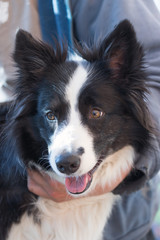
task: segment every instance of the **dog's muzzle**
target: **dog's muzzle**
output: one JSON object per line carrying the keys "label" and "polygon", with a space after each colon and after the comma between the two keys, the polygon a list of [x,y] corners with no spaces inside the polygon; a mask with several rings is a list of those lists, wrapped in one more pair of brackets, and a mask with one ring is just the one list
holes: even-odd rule
{"label": "dog's muzzle", "polygon": [[56,162],[57,168],[60,172],[66,175],[69,175],[65,179],[65,186],[68,192],[72,194],[81,194],[85,192],[90,186],[92,181],[93,175],[93,174],[101,163],[103,159],[102,157],[100,158],[99,159],[94,167],[88,172],[87,173],[80,176],[76,177],[69,176],[70,175],[74,173],[79,169],[80,165],[80,158],[78,155],[74,155],[69,153],[65,153],[56,158]]}

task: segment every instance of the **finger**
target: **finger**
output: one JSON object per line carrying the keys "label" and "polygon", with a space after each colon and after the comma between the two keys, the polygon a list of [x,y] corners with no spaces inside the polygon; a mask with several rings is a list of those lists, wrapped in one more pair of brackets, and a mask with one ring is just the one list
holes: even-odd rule
{"label": "finger", "polygon": [[50,177],[46,174],[33,170],[28,169],[27,172],[28,172],[28,176],[30,179],[31,181],[32,179],[32,185],[34,181],[34,185],[36,185],[36,184],[42,187],[43,188],[47,187],[49,185]]}
{"label": "finger", "polygon": [[28,189],[35,194],[40,196],[43,197],[48,198],[57,202],[59,202],[66,201],[66,197],[67,199],[69,198],[65,188],[63,184],[60,183],[55,180],[51,179],[47,174],[43,174],[36,171],[30,170],[28,170]]}

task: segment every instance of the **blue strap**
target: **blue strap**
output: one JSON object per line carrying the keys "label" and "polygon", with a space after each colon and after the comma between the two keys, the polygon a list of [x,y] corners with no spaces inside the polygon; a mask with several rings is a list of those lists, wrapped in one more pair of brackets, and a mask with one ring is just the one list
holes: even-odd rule
{"label": "blue strap", "polygon": [[38,0],[38,8],[39,12],[42,35],[43,40],[50,44],[54,47],[54,39],[52,38],[56,38],[60,43],[67,41],[69,47],[70,47],[71,50],[73,46],[72,35],[72,16],[70,10],[69,4],[69,0],[48,0],[46,1],[42,0]]}

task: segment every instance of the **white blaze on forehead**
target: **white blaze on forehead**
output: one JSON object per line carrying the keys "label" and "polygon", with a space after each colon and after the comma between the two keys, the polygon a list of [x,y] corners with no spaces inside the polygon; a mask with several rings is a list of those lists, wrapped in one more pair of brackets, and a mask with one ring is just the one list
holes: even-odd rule
{"label": "white blaze on forehead", "polygon": [[88,73],[86,69],[81,65],[79,65],[71,77],[69,82],[66,88],[65,96],[66,100],[69,104],[70,108],[68,119],[68,123],[65,124],[59,127],[51,138],[51,143],[49,147],[50,159],[50,163],[54,170],[57,172],[55,161],[56,157],[66,151],[73,153],[77,151],[80,147],[84,148],[84,153],[81,157],[81,164],[77,174],[81,175],[91,170],[94,166],[96,162],[96,156],[94,150],[93,142],[93,138],[87,127],[82,124],[81,119],[81,114],[77,106],[79,99],[79,95],[82,88],[87,80]]}
{"label": "white blaze on forehead", "polygon": [[85,68],[81,65],[80,64],[74,73],[67,86],[66,91],[66,97],[67,101],[69,101],[71,107],[71,111],[72,109],[73,111],[77,104],[80,91],[85,82],[86,82],[88,73]]}

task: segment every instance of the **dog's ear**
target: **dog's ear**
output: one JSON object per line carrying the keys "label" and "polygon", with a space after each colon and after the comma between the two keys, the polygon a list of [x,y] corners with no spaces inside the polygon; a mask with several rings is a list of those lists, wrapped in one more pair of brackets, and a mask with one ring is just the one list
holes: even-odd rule
{"label": "dog's ear", "polygon": [[111,79],[117,86],[119,90],[125,96],[125,101],[128,101],[130,107],[130,111],[132,111],[139,121],[147,130],[151,131],[151,120],[150,115],[145,102],[146,97],[146,93],[148,92],[146,85],[147,74],[144,70],[144,53],[141,44],[137,41],[136,34],[132,25],[128,20],[125,20],[120,23],[110,35],[102,44],[100,50],[103,55],[102,59],[103,58],[106,65],[110,72]]}
{"label": "dog's ear", "polygon": [[51,65],[65,61],[67,54],[67,49],[65,49],[56,42],[55,45],[56,45],[56,49],[55,51],[52,47],[45,43],[39,40],[35,40],[30,33],[20,29],[17,34],[16,36],[15,49],[13,56],[14,61],[16,62],[18,67],[21,71],[26,73],[35,75],[42,74],[43,71],[47,71],[47,70]]}
{"label": "dog's ear", "polygon": [[107,66],[112,71],[112,75],[114,79],[118,79],[122,78],[124,80],[129,75],[136,72],[137,70],[140,71],[143,63],[143,51],[142,47],[138,42],[136,38],[136,35],[132,25],[131,24],[128,20],[124,20],[124,21],[120,23],[110,35],[102,44],[100,50],[103,54],[103,58],[106,60]]}
{"label": "dog's ear", "polygon": [[113,78],[119,80],[120,78],[124,80],[127,75],[134,73],[137,68],[140,69],[142,65],[143,61],[143,50],[136,38],[136,34],[132,25],[128,20],[124,20],[117,25],[110,35],[106,37],[103,41],[95,44],[90,44],[91,46],[84,44],[81,45],[76,43],[77,50],[81,54],[83,58],[90,62],[94,62],[99,61],[104,63],[108,72],[109,69]]}

